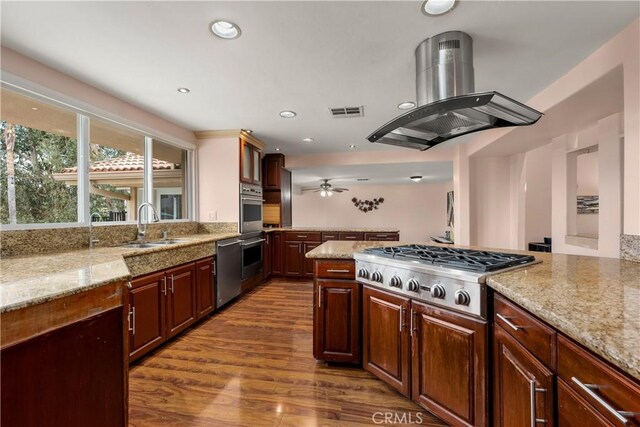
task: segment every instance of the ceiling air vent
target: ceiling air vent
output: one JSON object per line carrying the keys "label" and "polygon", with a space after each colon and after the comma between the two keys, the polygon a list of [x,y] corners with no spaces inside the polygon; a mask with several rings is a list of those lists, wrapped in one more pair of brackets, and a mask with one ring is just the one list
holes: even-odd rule
{"label": "ceiling air vent", "polygon": [[460,40],[456,39],[452,39],[448,40],[440,41],[438,45],[439,46],[439,50],[460,49]]}
{"label": "ceiling air vent", "polygon": [[357,107],[346,107],[330,108],[330,113],[333,118],[350,118],[363,117],[364,113],[363,106]]}

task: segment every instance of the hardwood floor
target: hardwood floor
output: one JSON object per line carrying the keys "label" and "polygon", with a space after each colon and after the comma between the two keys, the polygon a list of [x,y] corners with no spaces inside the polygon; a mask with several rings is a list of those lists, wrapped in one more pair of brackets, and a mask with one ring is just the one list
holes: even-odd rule
{"label": "hardwood floor", "polygon": [[[293,426],[345,426],[372,425],[381,424],[387,412],[406,425],[444,426],[444,423],[366,372],[358,368],[329,366],[315,361],[312,355],[312,283],[272,280],[203,322],[132,367],[130,373],[129,398],[130,426]],[[398,422],[386,425],[404,425]]]}

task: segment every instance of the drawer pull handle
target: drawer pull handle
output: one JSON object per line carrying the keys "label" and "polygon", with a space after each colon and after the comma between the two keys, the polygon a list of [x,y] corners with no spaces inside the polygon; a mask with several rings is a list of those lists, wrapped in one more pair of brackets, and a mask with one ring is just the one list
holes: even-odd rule
{"label": "drawer pull handle", "polygon": [[350,270],[346,269],[328,269],[327,272],[330,273],[350,273]]}
{"label": "drawer pull handle", "polygon": [[519,326],[514,324],[506,317],[498,313],[495,315],[511,328],[516,331],[518,331],[525,328],[523,326]]}
{"label": "drawer pull handle", "polygon": [[305,235],[297,235],[297,238],[306,238],[309,236]]}
{"label": "drawer pull handle", "polygon": [[318,307],[320,308],[322,305],[322,294],[321,285],[318,285]]}
{"label": "drawer pull handle", "polygon": [[625,425],[629,425],[630,421],[623,415],[636,415],[632,413],[624,411],[619,411],[614,408],[598,395],[594,390],[598,390],[599,386],[595,384],[587,384],[583,383],[575,377],[571,377],[572,381],[586,393],[602,406],[621,422]]}
{"label": "drawer pull handle", "polygon": [[548,420],[536,418],[536,399],[535,392],[546,392],[546,389],[540,388],[536,388],[536,384],[535,380],[530,380],[530,405],[531,423],[531,427],[535,427],[539,423],[546,424]]}
{"label": "drawer pull handle", "polygon": [[174,275],[171,275],[171,292],[174,293]]}
{"label": "drawer pull handle", "polygon": [[402,332],[403,330],[403,306],[400,306],[399,321],[399,331]]}

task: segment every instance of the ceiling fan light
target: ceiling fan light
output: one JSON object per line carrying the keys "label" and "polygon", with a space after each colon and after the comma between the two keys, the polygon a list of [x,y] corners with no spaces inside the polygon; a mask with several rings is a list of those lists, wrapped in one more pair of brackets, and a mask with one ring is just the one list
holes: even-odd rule
{"label": "ceiling fan light", "polygon": [[326,197],[327,195],[327,191],[323,189],[320,193],[321,198],[322,197]]}
{"label": "ceiling fan light", "polygon": [[327,194],[328,196],[332,196],[334,193],[333,191],[329,190],[328,189]]}

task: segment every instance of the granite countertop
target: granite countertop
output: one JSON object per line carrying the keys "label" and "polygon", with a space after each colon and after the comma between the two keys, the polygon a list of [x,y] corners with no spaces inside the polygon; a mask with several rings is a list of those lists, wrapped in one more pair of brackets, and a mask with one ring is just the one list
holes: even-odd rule
{"label": "granite countertop", "polygon": [[[14,310],[75,294],[109,283],[126,280],[136,274],[130,270],[141,271],[137,265],[142,260],[150,273],[163,268],[153,264],[158,259],[157,255],[165,259],[169,259],[162,253],[172,251],[170,262],[177,249],[188,250],[199,245],[210,243],[227,238],[240,236],[238,233],[217,233],[215,234],[200,234],[175,237],[186,241],[169,245],[138,249],[121,247],[108,247],[77,250],[54,254],[10,257],[2,258],[0,276],[0,314]],[[208,251],[215,251],[214,245]]]}
{"label": "granite countertop", "polygon": [[[487,285],[540,318],[561,332],[612,363],[635,378],[640,380],[640,263],[616,259],[535,252],[531,254],[543,262],[511,271],[490,276],[487,280]],[[359,242],[329,241],[306,253],[307,258],[352,259],[354,253],[370,247],[391,246],[403,244],[399,242]],[[510,250],[506,252],[530,253]]]}
{"label": "granite countertop", "polygon": [[307,232],[326,232],[330,231],[339,232],[367,232],[390,233],[398,233],[400,229],[394,228],[376,228],[340,227],[266,227],[262,230],[267,233],[275,231],[284,231]]}

